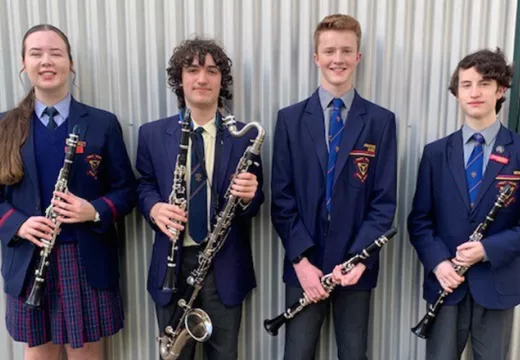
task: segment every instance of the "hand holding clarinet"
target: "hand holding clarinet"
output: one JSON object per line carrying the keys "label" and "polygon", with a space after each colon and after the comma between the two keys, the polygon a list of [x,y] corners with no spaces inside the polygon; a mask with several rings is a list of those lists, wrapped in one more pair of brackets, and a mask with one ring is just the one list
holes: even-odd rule
{"label": "hand holding clarinet", "polygon": [[[444,269],[441,267],[452,266],[451,262],[442,262],[435,270],[436,275],[442,288],[437,298],[433,304],[428,305],[427,313],[416,326],[411,329],[414,334],[423,339],[427,339],[432,326],[447,296],[464,281],[463,275],[467,272],[478,256],[478,250],[474,252],[475,256],[470,259],[468,258],[464,259],[464,255],[458,254],[456,259],[452,260],[455,266],[453,269]],[[512,194],[513,190],[509,185],[505,185],[501,190],[493,206],[487,215],[484,221],[479,224],[470,237],[468,242],[458,247],[458,253],[468,249],[478,249],[478,247],[464,245],[470,243],[480,243],[486,231],[495,219],[497,214]]]}
{"label": "hand holding clarinet", "polygon": [[[365,260],[389,241],[397,233],[397,229],[393,227],[388,231],[359,253],[344,263],[336,266],[333,273],[327,274],[321,278],[321,284],[324,290],[329,294],[334,290],[338,282],[348,282],[356,280],[352,277],[344,277],[355,269],[360,269],[362,275],[363,266],[358,266]],[[300,312],[312,302],[305,292],[303,296],[283,313],[272,319],[266,319],[263,326],[270,335],[276,336],[281,327]]]}

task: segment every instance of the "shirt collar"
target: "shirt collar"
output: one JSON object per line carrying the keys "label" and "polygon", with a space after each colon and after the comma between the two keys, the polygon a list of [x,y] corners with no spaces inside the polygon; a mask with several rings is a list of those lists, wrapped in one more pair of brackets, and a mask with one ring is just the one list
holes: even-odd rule
{"label": "shirt collar", "polygon": [[[320,102],[323,111],[328,108],[332,101],[335,97],[327,90],[321,85],[318,90]],[[354,87],[351,87],[348,91],[340,96],[344,104],[347,111],[351,108],[355,93]]]}
{"label": "shirt collar", "polygon": [[[489,126],[485,129],[479,132],[483,137],[486,145],[490,145],[492,141],[496,138],[500,129],[501,123],[497,118],[494,123]],[[466,144],[470,141],[472,137],[478,131],[473,130],[470,126],[465,123],[462,128],[463,143]]]}
{"label": "shirt collar", "polygon": [[210,120],[210,121],[203,125],[200,125],[193,121],[194,129],[195,130],[200,127],[202,127],[212,138],[216,138],[217,127],[216,126],[216,119],[215,117]]}
{"label": "shirt collar", "polygon": [[[70,109],[71,99],[71,95],[69,92],[66,97],[65,97],[61,100],[52,106],[57,110],[59,114],[63,119],[67,119],[69,115]],[[41,102],[39,100],[35,99],[35,107],[34,109],[36,114],[40,120],[43,116],[43,113],[47,106]]]}

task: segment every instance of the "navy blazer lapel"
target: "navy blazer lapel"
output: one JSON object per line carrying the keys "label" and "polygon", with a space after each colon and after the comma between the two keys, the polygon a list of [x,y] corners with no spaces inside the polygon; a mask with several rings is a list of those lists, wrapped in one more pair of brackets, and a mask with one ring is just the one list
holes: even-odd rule
{"label": "navy blazer lapel", "polygon": [[88,127],[88,113],[86,109],[82,104],[78,102],[73,98],[71,100],[68,121],[68,131],[67,136],[71,133],[75,125],[78,125],[79,129],[79,141],[86,141],[86,135]]}
{"label": "navy blazer lapel", "polygon": [[30,121],[28,136],[20,151],[21,151],[22,162],[24,165],[24,171],[28,176],[34,185],[34,189],[38,196],[38,203],[40,198],[39,189],[39,182],[36,165],[34,146],[34,121],[39,121],[34,111]]}
{"label": "navy blazer lapel", "polygon": [[365,108],[363,104],[363,100],[356,92],[352,103],[351,109],[348,112],[343,131],[343,135],[341,140],[340,147],[336,161],[334,173],[333,189],[341,172],[346,163],[350,153],[354,146],[358,137],[362,131],[365,125],[362,115],[366,112]]}
{"label": "navy blazer lapel", "polygon": [[[68,121],[68,129],[67,138],[77,124],[79,128],[79,141],[84,141],[87,146],[88,144],[86,136],[88,127],[88,113],[86,109],[83,105],[72,98],[71,100]],[[71,170],[70,175],[70,180],[75,175],[78,162],[74,160]],[[81,187],[82,181],[79,181],[75,184],[79,187]],[[69,185],[71,182],[69,179]],[[64,148],[66,146],[64,143]]]}
{"label": "navy blazer lapel", "polygon": [[[221,144],[215,144],[215,146],[221,146],[219,164],[219,168],[213,170],[218,172],[218,177],[216,178],[217,182],[216,187],[218,189],[219,195],[223,190],[223,186],[226,182],[225,179],[228,166],[231,155],[233,144],[232,139],[230,139],[231,135],[227,129],[223,130],[223,131]],[[216,150],[215,153],[219,153]],[[215,179],[215,176],[212,177]]]}
{"label": "navy blazer lapel", "polygon": [[[500,129],[498,134],[493,148],[485,171],[483,177],[482,182],[478,190],[478,192],[473,209],[477,208],[479,203],[482,199],[488,190],[488,189],[502,169],[505,164],[499,162],[492,159],[493,155],[496,156],[509,159],[510,155],[507,145],[512,143],[512,138],[510,133],[505,127],[501,125]],[[500,153],[496,152],[497,146],[501,146],[505,150]]]}
{"label": "navy blazer lapel", "polygon": [[450,136],[447,147],[447,158],[448,166],[451,172],[457,188],[460,194],[467,209],[470,210],[469,198],[465,175],[465,166],[464,161],[463,146],[462,131],[460,130]]}
{"label": "navy blazer lapel", "polygon": [[314,147],[316,151],[321,168],[322,168],[323,176],[326,177],[328,158],[328,152],[325,137],[325,131],[323,111],[319,98],[318,90],[317,89],[309,99],[306,105],[302,116],[302,120],[306,125],[308,127],[309,133],[314,143]]}
{"label": "navy blazer lapel", "polygon": [[164,136],[165,140],[165,144],[168,160],[170,164],[172,173],[172,177],[173,179],[173,174],[175,170],[178,152],[179,152],[179,146],[181,131],[181,127],[178,122],[179,120],[178,114],[171,119],[171,122],[168,127]]}

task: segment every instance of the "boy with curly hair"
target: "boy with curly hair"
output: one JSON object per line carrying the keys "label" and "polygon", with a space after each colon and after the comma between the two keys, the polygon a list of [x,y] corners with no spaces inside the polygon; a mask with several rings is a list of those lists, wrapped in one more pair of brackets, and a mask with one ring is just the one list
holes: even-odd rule
{"label": "boy with curly hair", "polygon": [[[515,199],[520,178],[520,136],[500,124],[496,116],[505,100],[504,93],[511,85],[513,72],[503,53],[498,50],[481,50],[467,56],[460,61],[451,79],[450,90],[457,99],[465,117],[462,128],[446,137],[425,146],[420,166],[416,191],[408,223],[410,239],[424,267],[423,297],[431,305],[442,289],[449,293],[431,328],[427,343],[427,359],[459,359],[470,335],[474,359],[506,359],[510,342],[514,307],[520,303],[520,226],[520,202]],[[511,186],[514,192],[497,215],[481,241],[469,241],[470,236],[487,215],[505,185]],[[458,265],[470,267],[463,277],[453,268]]]}

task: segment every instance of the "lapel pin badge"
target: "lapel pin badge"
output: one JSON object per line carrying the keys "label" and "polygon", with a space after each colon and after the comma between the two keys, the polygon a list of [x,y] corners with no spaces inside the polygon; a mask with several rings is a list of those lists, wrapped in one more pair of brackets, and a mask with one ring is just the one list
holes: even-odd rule
{"label": "lapel pin badge", "polygon": [[500,145],[496,147],[496,152],[500,154],[504,153],[505,150],[503,146]]}

